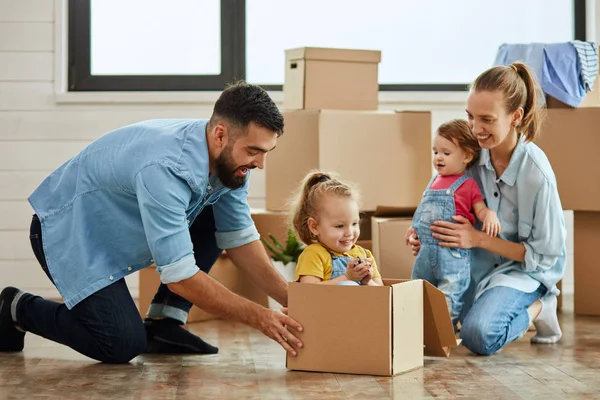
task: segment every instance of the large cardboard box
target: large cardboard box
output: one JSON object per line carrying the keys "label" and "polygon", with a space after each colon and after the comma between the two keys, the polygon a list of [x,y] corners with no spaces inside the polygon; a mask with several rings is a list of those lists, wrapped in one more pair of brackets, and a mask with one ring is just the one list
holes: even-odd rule
{"label": "large cardboard box", "polygon": [[285,54],[286,60],[284,90],[284,109],[336,109],[359,110],[376,110],[378,106],[378,64],[381,59],[381,51],[305,47],[287,50]]}
{"label": "large cardboard box", "polygon": [[405,236],[408,229],[412,223],[412,217],[416,208],[378,207],[372,219],[372,237],[373,255],[379,266],[380,272],[384,278],[393,279],[410,279],[415,259],[413,255],[410,247],[405,245]]}
{"label": "large cardboard box", "polygon": [[304,330],[296,335],[305,345],[296,357],[287,356],[287,368],[296,370],[390,376],[409,371],[423,366],[424,345],[426,355],[448,357],[451,347],[458,345],[443,294],[427,282],[420,280],[407,281],[395,280],[384,280],[384,286],[379,287],[369,286],[358,287],[295,283],[289,283],[289,315],[303,326]]}
{"label": "large cardboard box", "polygon": [[600,244],[600,212],[590,212],[574,211],[574,312],[578,315],[591,315],[600,316],[600,269],[598,266],[598,248]]}
{"label": "large cardboard box", "polygon": [[600,125],[600,108],[581,108],[577,109],[548,109],[546,120],[542,127],[541,135],[535,142],[546,153],[556,177],[562,205],[564,210],[589,211],[600,211],[600,188],[596,171],[593,167],[591,160],[595,160],[597,156],[597,151],[600,147],[600,135],[597,130]]}
{"label": "large cardboard box", "polygon": [[[600,284],[594,278],[599,278],[594,247],[599,243],[600,233],[600,185],[597,184],[598,180],[590,161],[595,159],[597,150],[600,146],[600,136],[597,131],[600,124],[600,107],[591,107],[587,108],[577,108],[549,109],[539,138],[535,142],[547,155],[557,180],[557,185],[563,209],[574,210],[574,310],[577,315],[600,315]],[[600,87],[597,77],[594,91],[587,95],[593,95]],[[560,310],[563,296],[559,296],[559,308]]]}
{"label": "large cardboard box", "polygon": [[303,110],[284,113],[285,133],[278,141],[277,149],[269,155],[266,165],[266,209],[271,210],[285,210],[290,197],[298,188],[302,179],[312,169],[337,172],[343,180],[352,182],[358,186],[362,199],[362,210],[374,211],[378,204],[393,204],[403,207],[416,207],[431,176],[431,112],[356,111],[322,110]]}
{"label": "large cardboard box", "polygon": [[251,215],[255,225],[261,237],[271,243],[270,234],[272,234],[279,242],[284,244],[287,239],[288,225],[288,213],[281,211],[269,211],[262,209],[251,209]]}

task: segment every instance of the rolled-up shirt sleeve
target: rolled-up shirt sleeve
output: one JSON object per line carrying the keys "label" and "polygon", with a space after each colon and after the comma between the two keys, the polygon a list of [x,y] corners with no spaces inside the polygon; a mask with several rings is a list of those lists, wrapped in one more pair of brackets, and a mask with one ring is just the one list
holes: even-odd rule
{"label": "rolled-up shirt sleeve", "polygon": [[239,189],[229,191],[222,196],[213,206],[216,229],[217,229],[216,236],[217,245],[222,249],[227,249],[239,247],[254,241],[259,240],[260,236],[251,217],[250,209],[247,202],[248,192],[249,177],[247,178],[245,186]]}
{"label": "rolled-up shirt sleeve", "polygon": [[188,279],[197,273],[199,269],[196,265],[193,253],[193,247],[187,222],[186,210],[189,204],[192,192],[188,184],[174,173],[169,167],[158,164],[154,164],[144,168],[136,175],[135,182],[136,195],[146,238],[162,283],[166,284]]}
{"label": "rolled-up shirt sleeve", "polygon": [[521,242],[525,247],[526,251],[525,256],[524,268],[526,272],[531,272],[551,269],[562,254],[566,237],[566,230],[562,208],[556,186],[550,182],[545,181],[539,190],[535,199],[534,206],[533,222],[530,226],[527,222],[520,221],[518,230],[521,238]]}

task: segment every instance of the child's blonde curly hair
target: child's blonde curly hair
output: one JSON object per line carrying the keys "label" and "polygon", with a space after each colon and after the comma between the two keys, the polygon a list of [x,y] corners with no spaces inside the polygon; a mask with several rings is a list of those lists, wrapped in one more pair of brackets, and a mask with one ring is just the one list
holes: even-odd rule
{"label": "child's blonde curly hair", "polygon": [[340,181],[335,174],[313,170],[307,174],[295,195],[290,202],[290,225],[300,240],[307,245],[316,242],[315,238],[309,228],[308,223],[309,217],[318,220],[319,205],[324,195],[334,195],[352,198],[359,204],[359,194],[356,188],[352,185],[348,183]]}

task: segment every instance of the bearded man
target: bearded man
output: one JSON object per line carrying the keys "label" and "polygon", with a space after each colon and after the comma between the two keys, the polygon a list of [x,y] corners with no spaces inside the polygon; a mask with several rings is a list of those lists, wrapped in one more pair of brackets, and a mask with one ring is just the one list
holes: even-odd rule
{"label": "bearded man", "polygon": [[[264,167],[266,155],[273,150],[284,126],[283,117],[268,94],[258,86],[238,82],[225,89],[216,103],[210,120],[190,119],[150,120],[119,128],[100,137],[49,175],[28,199],[34,211],[30,231],[32,249],[43,270],[62,296],[63,302],[50,301],[12,287],[6,287],[0,295],[0,351],[19,351],[23,349],[26,331],[70,347],[93,359],[107,363],[125,363],[143,352],[213,354],[219,350],[182,327],[193,304],[211,313],[247,324],[275,340],[293,356],[302,344],[287,328],[301,330],[301,326],[282,312],[266,309],[231,292],[207,274],[224,249],[237,267],[245,271],[259,287],[281,304],[287,306],[287,283],[272,267],[252,220],[247,200],[250,170]],[[143,321],[125,282],[125,276],[154,264],[162,282]]]}

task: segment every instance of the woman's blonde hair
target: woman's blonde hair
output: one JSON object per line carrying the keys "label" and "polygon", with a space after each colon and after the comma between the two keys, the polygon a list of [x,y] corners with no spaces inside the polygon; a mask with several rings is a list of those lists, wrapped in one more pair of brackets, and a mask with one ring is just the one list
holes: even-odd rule
{"label": "woman's blonde hair", "polygon": [[352,198],[359,204],[359,196],[358,192],[351,184],[340,181],[335,174],[315,170],[308,173],[302,182],[298,190],[290,202],[290,225],[298,237],[303,243],[308,244],[315,242],[315,238],[309,228],[308,223],[309,218],[318,219],[319,206],[323,195],[334,195]]}
{"label": "woman's blonde hair", "polygon": [[518,108],[522,107],[524,111],[523,118],[520,124],[517,128],[518,132],[523,133],[527,142],[531,142],[535,140],[539,134],[541,126],[545,116],[545,110],[542,106],[541,101],[542,92],[539,85],[536,80],[533,72],[528,66],[520,62],[515,62],[508,66],[496,66],[489,69],[479,75],[471,85],[471,90],[478,91],[501,91],[504,96],[505,110],[510,113],[515,112]]}

